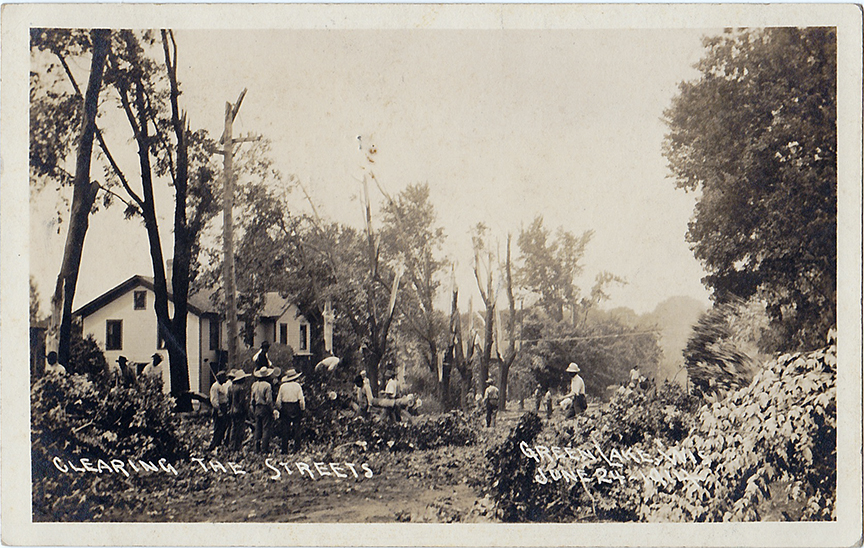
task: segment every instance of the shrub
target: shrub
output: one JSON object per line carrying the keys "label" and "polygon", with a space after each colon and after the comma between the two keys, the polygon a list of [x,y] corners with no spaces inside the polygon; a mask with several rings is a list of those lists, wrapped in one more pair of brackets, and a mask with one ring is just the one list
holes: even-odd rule
{"label": "shrub", "polygon": [[73,333],[70,343],[69,368],[69,372],[73,372],[86,375],[93,381],[103,382],[106,377],[108,369],[108,364],[101,349],[92,334],[88,334],[86,338],[82,338],[79,334]]}
{"label": "shrub", "polygon": [[74,460],[84,458],[109,460],[120,456],[124,459],[156,461],[163,458],[173,462],[188,456],[187,447],[177,436],[177,417],[172,414],[173,400],[162,393],[159,382],[144,382],[138,387],[110,387],[94,382],[84,375],[47,375],[31,385],[31,422],[33,505],[34,519],[57,521],[90,519],[95,509],[108,503],[112,492],[124,489],[123,481],[118,474],[60,474],[51,461],[55,458]]}
{"label": "shrub", "polygon": [[452,411],[444,414],[420,416],[411,422],[396,423],[361,419],[356,419],[349,421],[341,438],[342,443],[355,443],[369,450],[413,451],[431,449],[443,446],[462,446],[471,445],[476,442],[476,430],[469,417],[460,411]]}
{"label": "shrub", "polygon": [[757,374],[750,385],[731,394],[722,401],[701,408],[694,431],[679,445],[698,454],[700,461],[694,473],[705,480],[684,485],[679,482],[649,493],[639,515],[645,520],[746,521],[764,519],[830,520],[835,518],[836,477],[836,341],[832,332],[829,346],[815,352],[787,354],[779,357]]}
{"label": "shrub", "polygon": [[534,478],[538,465],[533,459],[526,459],[520,447],[521,443],[532,445],[542,429],[542,421],[535,412],[527,412],[521,416],[518,422],[501,445],[491,448],[486,455],[490,465],[490,478],[492,496],[495,501],[499,517],[506,522],[543,521],[547,519],[547,506],[558,494],[535,483]]}

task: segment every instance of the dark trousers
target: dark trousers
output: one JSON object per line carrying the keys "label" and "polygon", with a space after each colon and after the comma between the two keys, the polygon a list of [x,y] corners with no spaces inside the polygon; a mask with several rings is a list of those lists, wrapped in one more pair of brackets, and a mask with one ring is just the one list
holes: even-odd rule
{"label": "dark trousers", "polygon": [[272,427],[272,418],[273,414],[270,407],[263,405],[256,405],[254,411],[254,440],[255,450],[265,453],[268,453]]}
{"label": "dark trousers", "polygon": [[236,414],[231,416],[230,420],[231,424],[231,448],[236,451],[241,451],[246,432],[245,417],[243,414]]}
{"label": "dark trousers", "polygon": [[302,410],[300,409],[299,402],[287,402],[282,404],[280,412],[281,436],[281,450],[282,454],[287,454],[289,441],[294,440],[293,447],[295,451],[300,447],[300,421],[302,417]]}
{"label": "dark trousers", "polygon": [[486,402],[486,427],[495,426],[496,422],[497,414],[497,403]]}
{"label": "dark trousers", "polygon": [[217,447],[223,443],[223,439],[227,439],[226,433],[229,425],[229,417],[223,412],[214,410],[213,415],[213,437],[209,449],[211,450]]}

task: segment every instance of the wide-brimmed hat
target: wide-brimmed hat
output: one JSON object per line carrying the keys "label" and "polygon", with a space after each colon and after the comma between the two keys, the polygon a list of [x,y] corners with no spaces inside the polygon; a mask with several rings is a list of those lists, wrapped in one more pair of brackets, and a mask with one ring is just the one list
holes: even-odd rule
{"label": "wide-brimmed hat", "polygon": [[128,360],[125,356],[121,355],[117,358],[116,362],[119,363],[124,363],[128,362]]}
{"label": "wide-brimmed hat", "polygon": [[487,378],[486,383],[487,385],[492,384],[494,384],[494,379],[490,377],[491,378]]}
{"label": "wide-brimmed hat", "polygon": [[566,370],[566,372],[571,373],[576,373],[580,372],[580,368],[575,362],[571,362],[568,366]]}
{"label": "wide-brimmed hat", "polygon": [[244,371],[240,369],[235,369],[228,373],[229,378],[236,381],[245,379],[250,375]]}
{"label": "wide-brimmed hat", "polygon": [[295,368],[288,368],[282,378],[282,382],[290,382],[300,378],[303,374],[296,372]]}
{"label": "wide-brimmed hat", "polygon": [[228,374],[226,371],[223,370],[216,373],[216,378],[221,380],[226,378]]}
{"label": "wide-brimmed hat", "polygon": [[254,372],[255,377],[260,378],[266,378],[272,375],[274,371],[273,369],[268,367],[264,367],[259,369]]}

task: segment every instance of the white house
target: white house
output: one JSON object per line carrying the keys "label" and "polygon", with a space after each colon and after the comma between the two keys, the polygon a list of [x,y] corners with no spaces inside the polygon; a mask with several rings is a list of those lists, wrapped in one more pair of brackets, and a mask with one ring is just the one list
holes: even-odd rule
{"label": "white house", "polygon": [[[167,351],[159,333],[154,308],[155,292],[152,278],[135,275],[79,308],[73,315],[81,319],[84,337],[91,333],[102,349],[109,363],[113,363],[121,354],[131,362],[148,363],[155,352],[159,352],[165,359],[162,371],[165,391],[170,392],[170,377],[167,365]],[[227,329],[225,323],[206,296],[194,295],[189,298],[187,324],[187,354],[190,389],[206,395],[209,391],[220,352],[224,349]],[[290,345],[297,356],[310,356],[310,330],[308,321],[300,314],[297,307],[276,293],[267,293],[261,316],[255,327],[252,345],[257,347],[263,341]],[[173,315],[173,299],[169,291],[169,313]]]}

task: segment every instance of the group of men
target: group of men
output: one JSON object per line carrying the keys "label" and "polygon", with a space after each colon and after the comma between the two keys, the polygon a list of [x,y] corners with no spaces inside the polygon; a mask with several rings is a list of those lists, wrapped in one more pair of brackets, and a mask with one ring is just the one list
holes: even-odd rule
{"label": "group of men", "polygon": [[146,363],[139,372],[135,364],[129,362],[126,356],[120,355],[114,364],[109,364],[108,371],[109,383],[113,386],[134,386],[138,385],[139,379],[145,379],[151,381],[162,381],[162,367],[163,357],[157,352],[152,355],[150,362]]}
{"label": "group of men", "polygon": [[[210,391],[210,400],[213,411],[213,435],[209,449],[213,450],[223,444],[235,451],[241,451],[246,437],[246,426],[247,418],[251,419],[253,426],[253,451],[265,454],[269,453],[271,438],[274,432],[274,425],[278,424],[281,438],[280,450],[287,455],[289,443],[292,439],[294,452],[300,447],[301,435],[300,423],[306,407],[305,399],[300,381],[303,376],[292,367],[283,372],[277,367],[273,367],[267,355],[269,344],[266,340],[253,358],[254,371],[251,375],[240,369],[218,372]],[[246,380],[250,378],[255,379],[247,389]]]}

